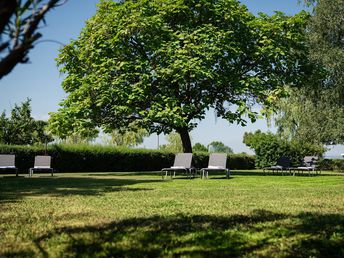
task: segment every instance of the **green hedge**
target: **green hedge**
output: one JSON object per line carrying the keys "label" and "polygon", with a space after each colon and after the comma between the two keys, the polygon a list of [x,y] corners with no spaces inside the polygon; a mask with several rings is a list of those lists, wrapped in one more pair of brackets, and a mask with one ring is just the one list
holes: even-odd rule
{"label": "green hedge", "polygon": [[344,172],[344,159],[324,159],[319,162],[319,167],[323,170],[332,170],[342,172]]}
{"label": "green hedge", "polygon": [[[173,164],[174,154],[170,153],[153,150],[141,149],[117,148],[109,146],[91,145],[50,145],[47,151],[48,155],[52,156],[52,167],[59,172],[113,172],[144,171],[158,171],[165,167],[169,167]],[[16,165],[21,173],[27,173],[28,169],[33,166],[35,155],[44,155],[45,151],[43,147],[14,146],[10,145],[0,145],[0,153],[5,154],[16,154]],[[232,169],[251,169],[255,168],[253,156],[241,155],[230,155],[228,162],[228,167]],[[204,153],[194,153],[193,165],[197,168],[207,167],[208,162],[208,154]]]}

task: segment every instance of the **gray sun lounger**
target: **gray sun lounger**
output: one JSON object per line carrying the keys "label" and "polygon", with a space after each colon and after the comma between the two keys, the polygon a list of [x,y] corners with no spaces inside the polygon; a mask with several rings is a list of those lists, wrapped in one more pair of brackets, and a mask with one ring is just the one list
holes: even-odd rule
{"label": "gray sun lounger", "polygon": [[47,171],[51,172],[51,176],[53,176],[53,168],[51,168],[51,156],[36,156],[34,162],[34,167],[29,169],[29,177],[32,177],[34,171]]}
{"label": "gray sun lounger", "polygon": [[265,167],[263,168],[263,172],[266,173],[266,171],[278,172],[279,170],[282,174],[283,176],[284,172],[286,172],[290,173],[292,168],[291,167],[291,160],[287,157],[282,156],[277,160],[276,165],[271,166],[269,167]]}
{"label": "gray sun lounger", "polygon": [[201,171],[202,178],[208,178],[208,175],[209,171],[222,171],[226,172],[226,178],[229,178],[230,176],[230,171],[227,167],[226,169],[227,155],[228,154],[223,153],[211,153],[209,157],[208,167],[206,168],[202,168]]}
{"label": "gray sun lounger", "polygon": [[0,170],[14,170],[16,174],[17,177],[18,175],[18,168],[16,168],[15,163],[15,155],[3,154],[1,154],[0,157]]}
{"label": "gray sun lounger", "polygon": [[297,171],[298,175],[301,171],[302,175],[304,171],[309,173],[307,174],[310,175],[312,171],[313,172],[317,174],[318,174],[318,171],[320,175],[320,171],[316,166],[316,164],[318,160],[318,157],[316,156],[305,156],[303,160],[303,165],[295,168],[293,168],[294,173],[293,174],[294,176]]}
{"label": "gray sun lounger", "polygon": [[160,171],[162,171],[162,177],[163,179],[167,177],[169,172],[171,174],[171,180],[173,176],[174,178],[177,171],[181,171],[185,173],[191,177],[195,169],[191,168],[192,158],[192,153],[179,153],[177,154],[176,154],[173,166],[169,168],[164,168]]}

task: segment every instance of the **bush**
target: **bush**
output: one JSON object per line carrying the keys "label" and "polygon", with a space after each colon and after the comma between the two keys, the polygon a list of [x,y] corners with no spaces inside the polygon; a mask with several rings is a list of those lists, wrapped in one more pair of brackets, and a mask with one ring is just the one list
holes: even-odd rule
{"label": "bush", "polygon": [[[93,145],[50,145],[47,151],[52,158],[52,167],[59,172],[109,172],[146,171],[158,171],[165,167],[171,167],[175,158],[173,153],[152,150],[142,149],[133,149],[107,146]],[[20,172],[27,173],[28,169],[33,166],[35,155],[44,155],[45,151],[43,147],[14,146],[10,145],[0,145],[0,154],[16,154],[16,165]],[[239,155],[230,155],[227,165],[232,169],[254,169],[254,157],[241,154]],[[197,168],[207,167],[208,163],[208,153],[194,153],[193,165]]]}
{"label": "bush", "polygon": [[305,156],[322,156],[326,149],[322,146],[294,141],[289,141],[281,138],[277,135],[270,133],[263,133],[259,130],[254,133],[244,133],[244,143],[255,151],[256,157],[256,166],[261,168],[262,167],[270,166],[275,164],[278,159],[283,156],[290,158],[293,166],[299,166],[301,162]]}
{"label": "bush", "polygon": [[344,159],[324,159],[320,161],[319,164],[320,169],[325,170],[333,170],[341,172],[344,172]]}

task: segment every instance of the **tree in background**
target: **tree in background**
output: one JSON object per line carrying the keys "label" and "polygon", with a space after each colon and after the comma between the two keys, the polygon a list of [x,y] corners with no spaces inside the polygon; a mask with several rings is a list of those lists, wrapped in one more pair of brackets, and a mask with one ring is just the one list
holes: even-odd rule
{"label": "tree in background", "polygon": [[43,36],[37,31],[41,23],[45,21],[45,16],[49,10],[53,9],[53,8],[63,4],[67,0],[28,0],[24,1],[18,0],[0,0],[0,79],[4,76],[11,72],[14,67],[19,63],[26,63],[29,61],[28,54],[29,50],[33,48],[38,39]]}
{"label": "tree in background", "polygon": [[142,129],[138,128],[138,129],[134,131],[134,130],[129,131],[127,130],[114,130],[114,131],[110,133],[110,139],[106,140],[106,143],[112,145],[118,146],[133,147],[143,143],[144,137],[145,137],[149,136],[148,132],[144,129]]}
{"label": "tree in background", "polygon": [[200,152],[208,152],[208,148],[204,145],[200,143],[195,143],[193,146],[193,151]]}
{"label": "tree in background", "polygon": [[321,145],[309,143],[302,142],[294,140],[290,140],[284,139],[277,135],[270,132],[264,133],[259,130],[253,133],[245,133],[244,135],[243,142],[249,147],[255,151],[255,159],[256,167],[263,167],[268,166],[275,165],[278,159],[283,156],[290,158],[294,164],[296,166],[300,165],[300,161],[306,156],[322,156],[326,149]]}
{"label": "tree in background", "polygon": [[208,145],[208,148],[211,153],[212,152],[218,152],[232,154],[234,153],[232,149],[231,148],[227,146],[223,143],[219,141],[214,141],[212,142]]}
{"label": "tree in background", "polygon": [[314,6],[314,11],[308,25],[308,43],[310,47],[309,57],[318,64],[319,68],[317,76],[312,78],[312,80],[301,89],[289,89],[290,96],[286,99],[280,101],[277,105],[279,112],[275,120],[281,135],[288,138],[311,143],[322,144],[339,144],[344,143],[344,132],[343,128],[344,120],[344,47],[344,0],[322,0],[318,1],[306,1]]}
{"label": "tree in background", "polygon": [[262,14],[258,17],[248,12],[247,8],[235,0],[202,0],[192,1],[182,0],[122,1],[118,3],[106,0],[101,2],[96,13],[86,24],[79,37],[63,48],[58,58],[58,64],[66,75],[62,85],[68,96],[61,104],[62,108],[58,112],[51,114],[50,127],[55,134],[62,135],[83,131],[85,127],[94,128],[101,128],[108,133],[115,129],[124,127],[129,128],[133,121],[150,133],[168,133],[175,131],[180,135],[184,152],[193,152],[189,133],[205,116],[206,111],[210,108],[215,109],[217,116],[227,119],[231,123],[235,122],[246,125],[244,117],[248,116],[251,121],[255,121],[258,115],[250,109],[257,102],[268,106],[272,98],[283,94],[283,85],[302,86],[303,79],[309,76],[310,69],[303,34],[307,14],[302,13],[289,17],[279,12],[270,17]]}
{"label": "tree in background", "polygon": [[6,116],[5,111],[1,114],[0,119],[0,143],[4,144],[25,145],[41,144],[49,142],[53,140],[51,136],[47,135],[45,132],[45,128],[47,124],[45,121],[35,120],[31,117],[30,99],[29,99],[22,103],[21,102],[21,106],[15,105],[11,112],[11,115],[8,119]]}
{"label": "tree in background", "polygon": [[180,135],[177,133],[173,132],[173,133],[168,134],[166,138],[168,143],[160,146],[159,149],[162,150],[170,152],[177,153],[183,152],[183,147]]}

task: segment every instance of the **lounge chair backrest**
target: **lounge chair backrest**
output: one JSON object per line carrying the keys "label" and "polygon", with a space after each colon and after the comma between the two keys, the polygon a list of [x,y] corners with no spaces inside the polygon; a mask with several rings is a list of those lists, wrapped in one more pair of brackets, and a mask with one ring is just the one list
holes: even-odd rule
{"label": "lounge chair backrest", "polygon": [[289,168],[291,164],[291,160],[287,157],[281,156],[283,157],[281,157],[277,160],[277,164],[278,166],[282,166],[284,168]]}
{"label": "lounge chair backrest", "polygon": [[189,168],[191,167],[192,157],[192,153],[180,153],[176,154],[173,167],[180,167]]}
{"label": "lounge chair backrest", "polygon": [[35,157],[34,166],[35,168],[39,167],[40,168],[50,168],[51,164],[51,156],[37,156]]}
{"label": "lounge chair backrest", "polygon": [[4,155],[0,155],[0,166],[5,167],[9,167],[13,166],[14,168],[15,164],[15,155],[14,155],[2,154]]}
{"label": "lounge chair backrest", "polygon": [[305,156],[303,161],[306,165],[311,166],[315,165],[315,164],[318,159],[318,157],[314,156]]}
{"label": "lounge chair backrest", "polygon": [[208,167],[219,167],[226,168],[227,156],[227,154],[223,153],[211,153],[209,157],[209,160]]}

